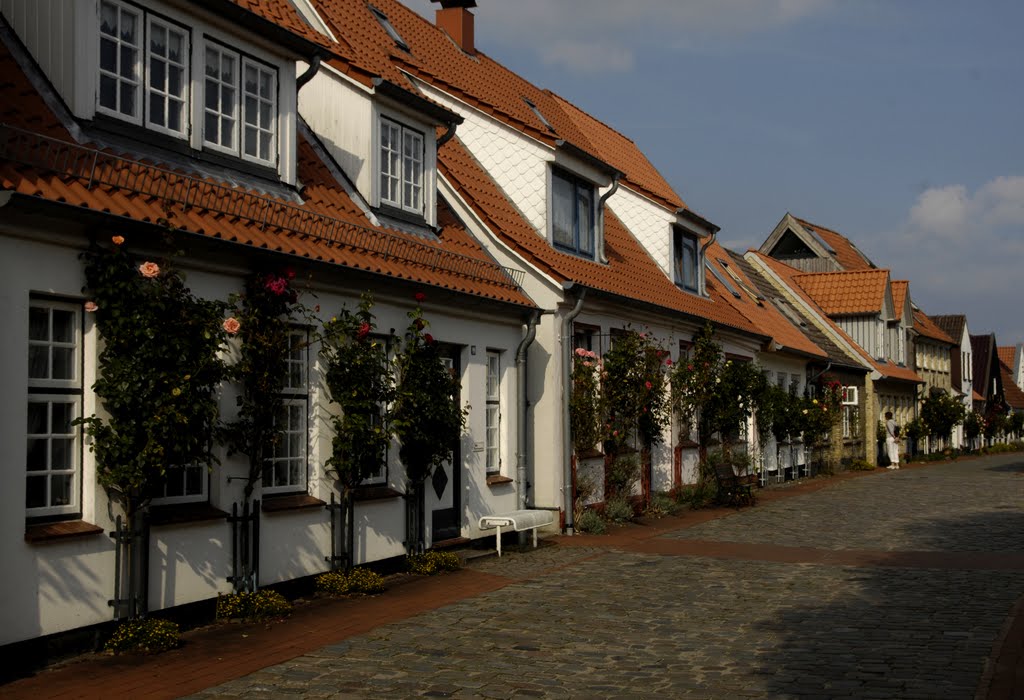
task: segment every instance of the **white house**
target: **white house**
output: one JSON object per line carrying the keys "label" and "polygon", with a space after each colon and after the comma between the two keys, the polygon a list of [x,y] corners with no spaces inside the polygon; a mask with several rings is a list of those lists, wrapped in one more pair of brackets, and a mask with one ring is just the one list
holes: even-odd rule
{"label": "white house", "polygon": [[[308,306],[325,318],[371,291],[380,333],[402,335],[411,308],[421,304],[431,332],[445,346],[469,418],[454,461],[428,483],[425,544],[473,536],[478,515],[515,508],[519,499],[515,470],[521,417],[516,358],[527,346],[526,325],[537,309],[518,284],[516,271],[504,268],[473,239],[450,202],[438,194],[435,158],[438,139],[459,117],[397,85],[376,84],[302,2],[196,4],[110,0],[63,2],[2,1],[0,60],[7,99],[0,122],[0,294],[12,319],[0,348],[0,380],[10,393],[0,412],[0,452],[8,466],[0,482],[6,527],[0,551],[12,574],[5,578],[0,645],[109,622],[116,593],[114,544],[109,536],[119,509],[96,483],[96,460],[71,419],[103,412],[92,390],[101,338],[85,305],[82,251],[119,235],[141,260],[158,254],[157,239],[170,228],[183,255],[174,259],[194,293],[210,299],[227,299],[251,272],[290,268]],[[266,585],[322,573],[339,548],[327,506],[337,489],[324,469],[331,438],[314,325],[296,319],[287,402],[290,422],[275,462],[286,466],[257,482],[256,495],[263,505],[254,584]],[[228,514],[242,499],[246,460],[219,447],[221,464],[170,470],[165,492],[150,508],[148,607],[153,610],[202,601],[231,590],[238,558]],[[360,489],[354,562],[382,560],[405,553],[404,475],[394,449],[379,475]],[[339,74],[359,76],[336,87],[360,112],[320,134],[303,121],[297,108],[314,75],[333,81]],[[221,393],[221,415],[233,419],[237,386],[225,385]],[[339,153],[338,143],[370,167],[374,186]],[[386,163],[380,143],[405,150]]]}

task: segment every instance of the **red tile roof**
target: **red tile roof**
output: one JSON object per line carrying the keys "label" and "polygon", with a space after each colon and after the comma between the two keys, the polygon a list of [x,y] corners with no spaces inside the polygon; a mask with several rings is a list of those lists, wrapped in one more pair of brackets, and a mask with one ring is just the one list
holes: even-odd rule
{"label": "red tile roof", "polygon": [[675,312],[702,319],[749,333],[759,334],[759,328],[725,299],[728,294],[709,284],[710,299],[682,291],[669,279],[610,209],[605,208],[605,240],[608,265],[558,251],[527,222],[494,181],[456,136],[439,151],[439,171],[488,227],[526,261],[559,282],[571,281],[596,290],[647,303]]}
{"label": "red tile roof", "polygon": [[794,279],[803,289],[829,316],[881,313],[884,307],[885,292],[889,281],[889,274],[887,270],[868,269],[866,270],[819,273],[805,273],[796,275]]}
{"label": "red tile roof", "polygon": [[918,308],[914,312],[914,330],[923,337],[938,341],[944,343],[955,345],[957,343],[927,315]]}
{"label": "red tile roof", "polygon": [[[708,249],[707,258],[725,279],[729,280],[741,295],[738,299],[726,290],[722,290],[725,299],[754,325],[764,335],[769,337],[782,348],[821,359],[826,358],[827,354],[771,304],[757,299],[756,285],[746,274],[740,265],[736,264],[729,253],[716,242]],[[718,286],[719,282],[712,277],[707,280],[708,286]],[[732,274],[740,279],[739,285]]]}
{"label": "red tile roof", "polygon": [[903,280],[892,280],[890,286],[893,302],[894,311],[897,318],[902,317],[905,304],[909,291],[909,281]]}
{"label": "red tile roof", "polygon": [[[402,70],[454,96],[532,138],[553,147],[561,138],[624,173],[623,184],[674,210],[686,205],[631,140],[583,112],[562,97],[536,86],[498,63],[479,50],[472,56],[467,55],[440,29],[396,0],[374,0],[374,5],[386,15],[390,23],[408,46],[408,52],[399,48],[364,3],[347,0],[313,0],[334,33],[354,48],[353,62],[393,82],[402,83]],[[553,127],[552,133],[525,100],[530,101]]]}
{"label": "red tile roof", "polygon": [[1024,392],[1016,383],[1014,379],[1013,373],[1007,364],[1000,362],[1000,370],[1002,377],[1003,390],[1005,398],[1010,407],[1016,410],[1024,410]]}
{"label": "red tile roof", "polygon": [[835,252],[833,256],[844,270],[859,270],[875,268],[875,266],[847,237],[835,231],[799,218],[794,217],[804,228],[813,229]]}
{"label": "red tile roof", "polygon": [[1016,346],[999,346],[997,349],[998,356],[1000,361],[1012,368],[1014,364],[1016,352]]}
{"label": "red tile roof", "polygon": [[301,202],[254,192],[204,176],[119,157],[111,152],[73,143],[70,135],[44,102],[4,44],[0,40],[0,92],[9,97],[0,106],[0,190],[135,221],[155,224],[166,218],[176,229],[258,248],[311,259],[524,306],[532,304],[512,280],[450,215],[435,244],[410,234],[374,226],[333,177],[309,140],[299,138],[298,179],[304,184]]}
{"label": "red tile roof", "polygon": [[[843,329],[830,319],[828,314],[802,286],[798,279],[802,277],[810,276],[778,260],[757,251],[750,252],[765,266],[771,269],[783,283],[812,310],[830,326],[832,331],[845,340],[848,346],[855,350],[860,360],[880,373],[884,378],[917,383],[924,383],[922,379],[911,369],[875,359],[849,336]],[[824,274],[848,274],[846,273],[820,273]]]}

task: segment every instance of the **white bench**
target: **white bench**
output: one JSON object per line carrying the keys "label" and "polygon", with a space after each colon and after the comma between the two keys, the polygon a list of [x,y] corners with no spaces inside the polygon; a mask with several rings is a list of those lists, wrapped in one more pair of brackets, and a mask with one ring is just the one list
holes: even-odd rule
{"label": "white bench", "polygon": [[538,528],[551,524],[554,519],[554,512],[546,510],[518,510],[503,514],[483,516],[479,520],[479,529],[485,529],[496,528],[497,554],[501,557],[501,534],[502,528],[511,528],[516,531],[532,530],[534,549],[538,545],[537,534]]}

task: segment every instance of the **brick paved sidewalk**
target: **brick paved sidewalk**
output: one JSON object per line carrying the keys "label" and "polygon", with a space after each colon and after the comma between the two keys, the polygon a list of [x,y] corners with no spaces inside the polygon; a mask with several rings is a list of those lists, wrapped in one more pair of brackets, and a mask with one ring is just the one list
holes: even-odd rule
{"label": "brick paved sidewalk", "polygon": [[[495,559],[483,567],[466,569],[440,577],[407,579],[380,596],[349,600],[320,599],[297,609],[289,619],[277,623],[216,626],[185,633],[183,648],[162,655],[114,657],[94,655],[0,687],[0,695],[6,698],[98,698],[102,697],[175,698],[194,693],[400,620],[505,587],[532,570],[518,576]],[[772,545],[666,538],[667,534],[734,514],[730,508],[694,512],[614,529],[606,536],[551,537],[555,545],[517,558],[549,570],[591,558],[610,548],[648,554],[712,557],[786,563],[819,563],[860,566],[958,567],[1024,570],[1024,553],[994,556],[982,553],[834,551]],[[977,697],[982,700],[1024,697],[1024,600],[1022,596],[995,645]],[[823,489],[849,480],[874,475],[884,478],[885,471],[845,473],[831,479],[822,479],[759,492],[759,503],[766,504]]]}

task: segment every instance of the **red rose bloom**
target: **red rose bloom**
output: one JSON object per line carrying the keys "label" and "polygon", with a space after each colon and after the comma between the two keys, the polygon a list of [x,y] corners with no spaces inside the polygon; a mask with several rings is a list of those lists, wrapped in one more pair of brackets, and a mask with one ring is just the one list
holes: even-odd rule
{"label": "red rose bloom", "polygon": [[427,343],[432,345],[435,342],[433,336],[428,333],[424,335],[424,339]]}
{"label": "red rose bloom", "polygon": [[369,323],[365,322],[361,324],[361,325],[357,333],[357,339],[361,340],[365,338],[371,331],[371,327]]}
{"label": "red rose bloom", "polygon": [[426,298],[425,294],[421,292],[417,292],[414,296],[415,301],[419,302],[423,302]]}

